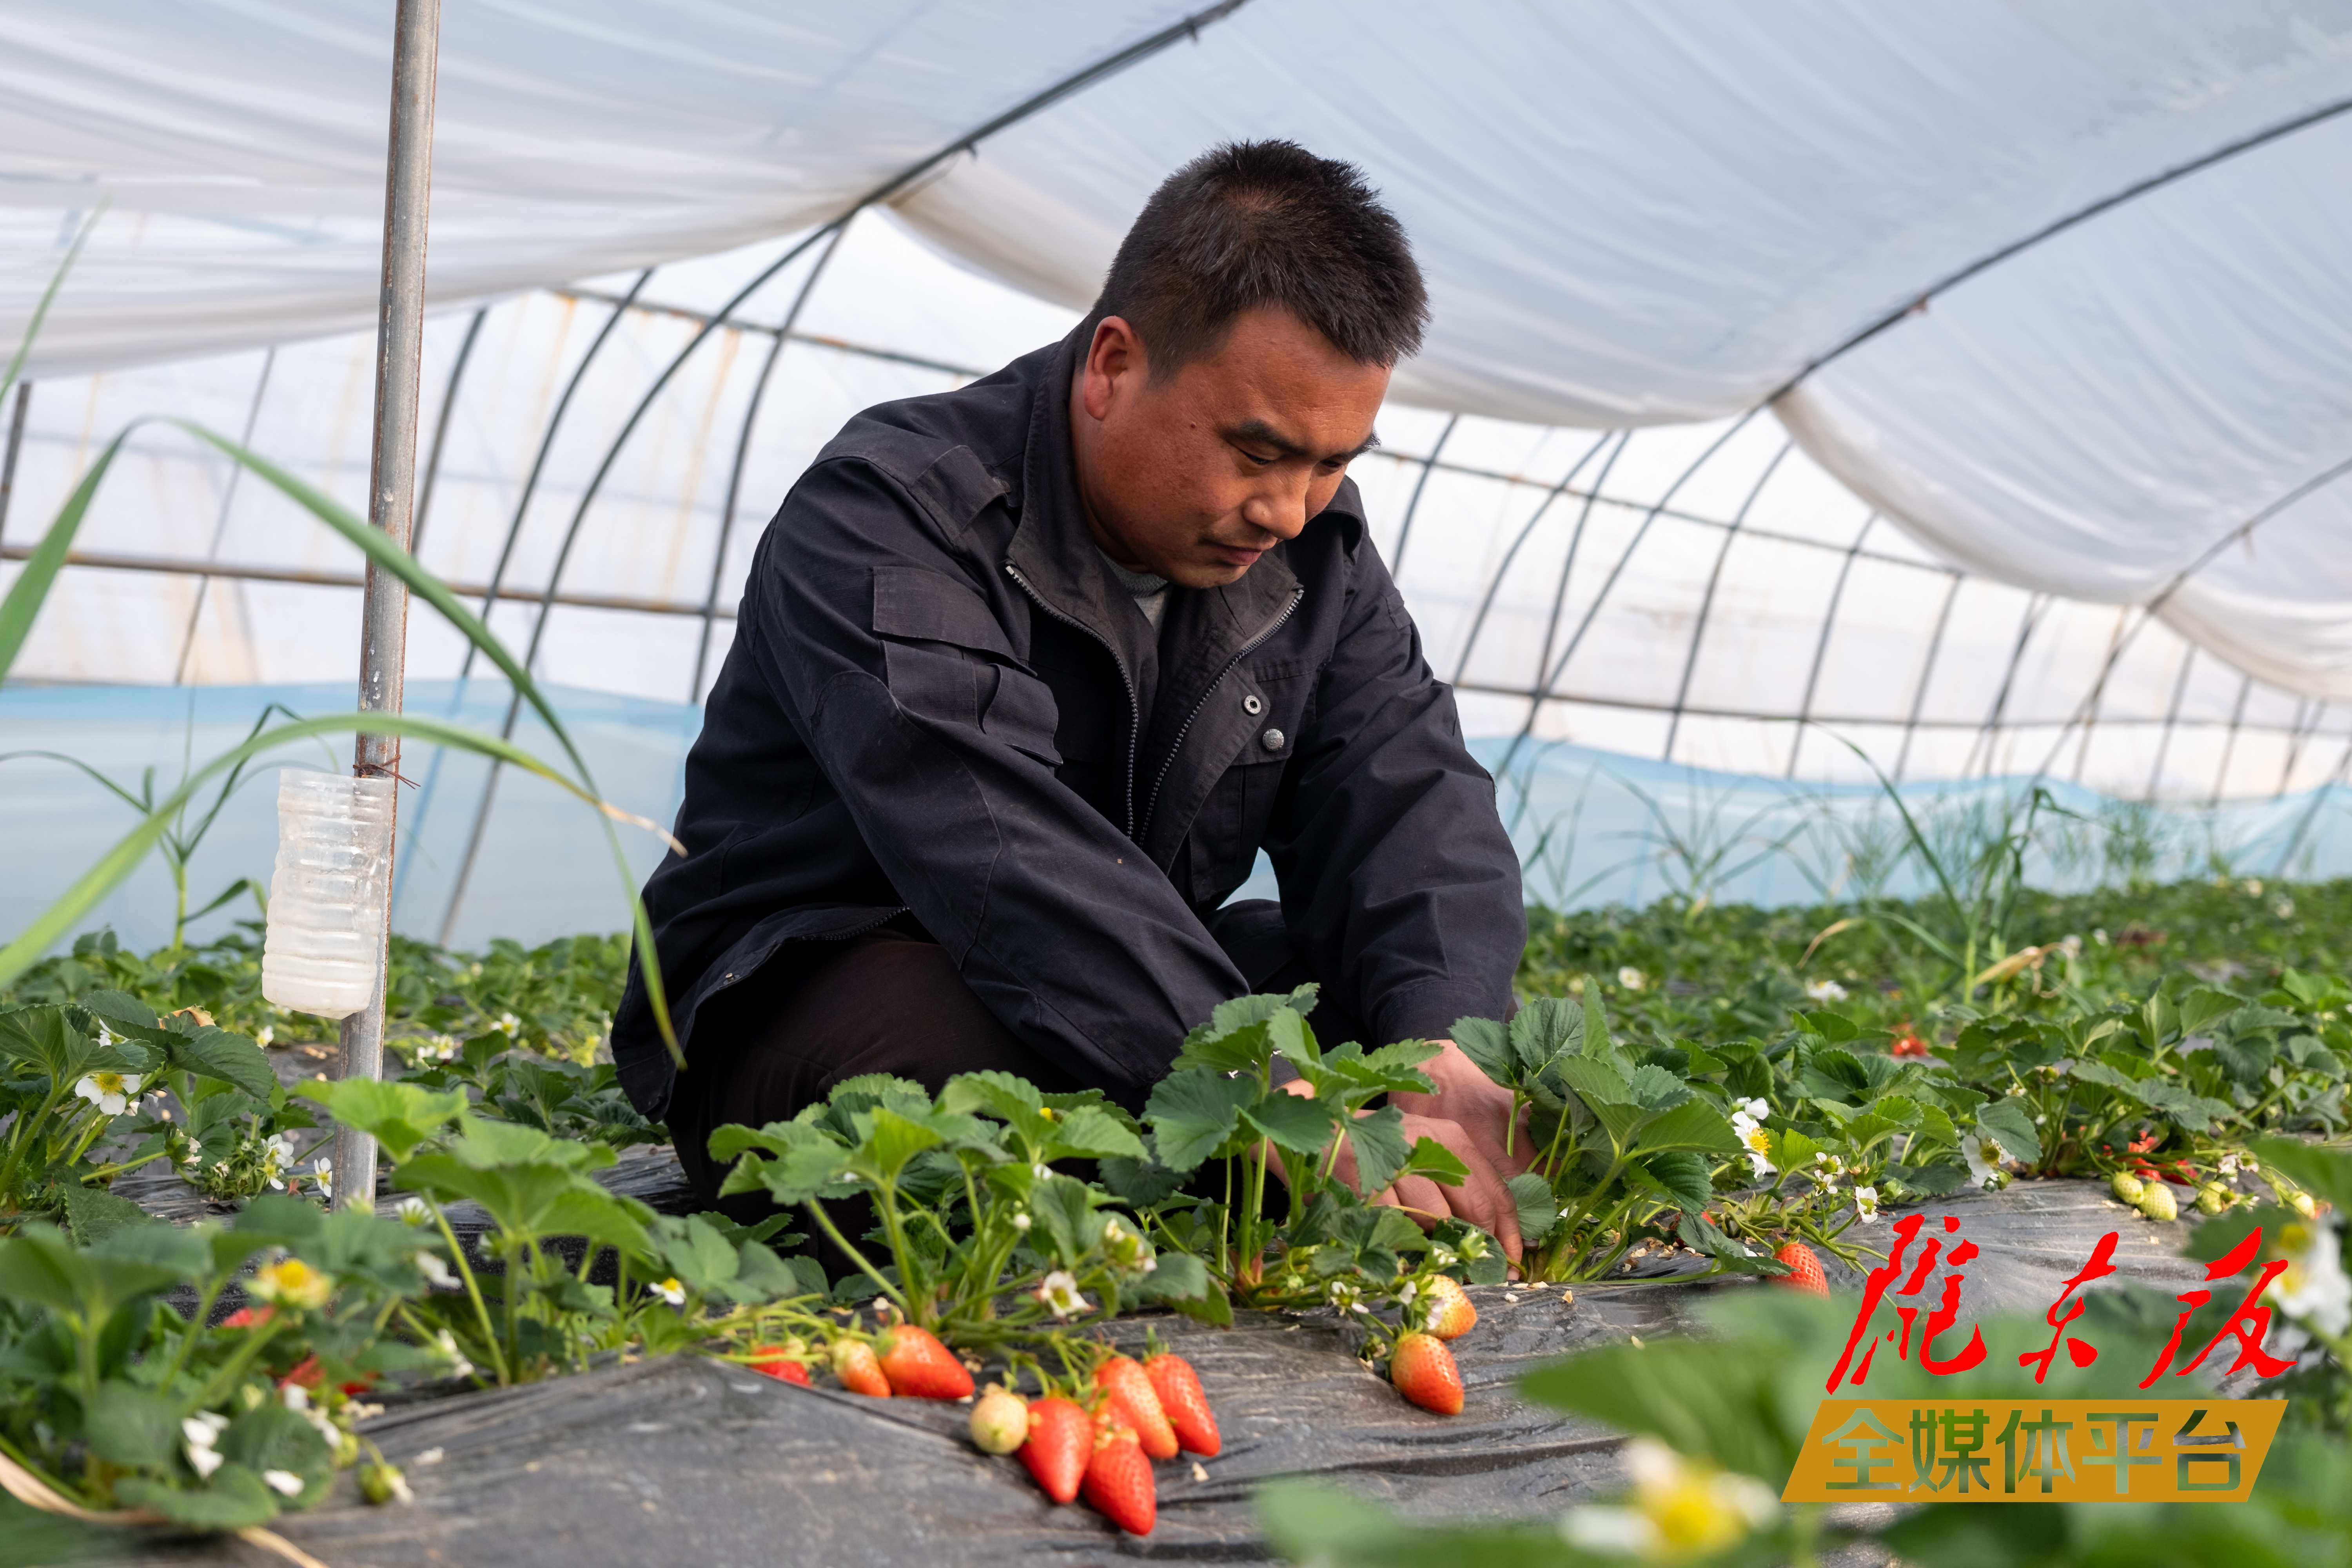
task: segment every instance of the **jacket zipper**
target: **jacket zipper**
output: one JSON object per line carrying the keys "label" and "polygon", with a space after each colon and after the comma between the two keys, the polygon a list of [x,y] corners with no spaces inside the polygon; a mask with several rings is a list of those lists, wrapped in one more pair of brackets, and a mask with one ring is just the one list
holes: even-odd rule
{"label": "jacket zipper", "polygon": [[1051,604],[1022,574],[1009,560],[1003,563],[1008,576],[1041,608],[1052,617],[1087,635],[1104,648],[1119,672],[1129,700],[1130,720],[1126,773],[1126,833],[1131,840],[1136,839],[1134,787],[1140,721],[1139,694],[1118,650],[1108,639]]}
{"label": "jacket zipper", "polygon": [[1240,647],[1205,689],[1174,739],[1148,795],[1143,823],[1146,832],[1156,810],[1157,797],[1190,731],[1210,698],[1241,659],[1276,633],[1303,600],[1305,590],[1302,586],[1294,589],[1291,598],[1276,617],[1261,632]]}

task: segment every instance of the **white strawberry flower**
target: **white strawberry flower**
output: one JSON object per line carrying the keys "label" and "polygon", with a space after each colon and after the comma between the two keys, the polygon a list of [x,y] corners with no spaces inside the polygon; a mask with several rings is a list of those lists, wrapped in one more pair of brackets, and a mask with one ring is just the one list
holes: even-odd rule
{"label": "white strawberry flower", "polygon": [[1046,1275],[1035,1292],[1036,1299],[1049,1310],[1057,1321],[1065,1321],[1073,1316],[1091,1310],[1090,1305],[1079,1291],[1075,1276],[1066,1270],[1055,1270]]}
{"label": "white strawberry flower", "polygon": [[396,1206],[396,1212],[403,1224],[419,1228],[430,1222],[430,1209],[423,1198],[412,1194],[402,1198]]}
{"label": "white strawberry flower", "polygon": [[314,1179],[322,1198],[332,1201],[332,1164],[331,1157],[321,1156],[315,1161],[313,1168]]}
{"label": "white strawberry flower", "polygon": [[211,1413],[199,1413],[182,1421],[181,1427],[184,1440],[184,1452],[191,1467],[201,1479],[208,1479],[226,1460],[216,1450],[217,1438],[229,1424],[227,1417]]}
{"label": "white strawberry flower", "polygon": [[1637,992],[1643,990],[1646,984],[1646,976],[1637,967],[1624,966],[1619,970],[1617,977],[1619,984],[1624,990]]}
{"label": "white strawberry flower", "polygon": [[281,1495],[289,1498],[299,1496],[304,1489],[304,1483],[299,1476],[283,1469],[269,1469],[263,1472],[262,1479],[266,1484]]}
{"label": "white strawberry flower", "polygon": [[2290,1317],[2332,1338],[2342,1336],[2352,1325],[2352,1279],[2343,1268],[2340,1246],[2331,1219],[2284,1225],[2278,1234],[2278,1251],[2289,1261],[2268,1298]]}
{"label": "white strawberry flower", "polygon": [[1715,1555],[1770,1525],[1780,1513],[1780,1502],[1769,1487],[1757,1479],[1686,1459],[1651,1437],[1635,1437],[1623,1451],[1634,1490],[1625,1505],[1587,1505],[1570,1510],[1560,1521],[1560,1534],[1568,1543],[1581,1550],[1660,1561]]}
{"label": "white strawberry flower", "polygon": [[1017,1232],[1025,1234],[1032,1226],[1034,1222],[1031,1215],[1025,1212],[1016,1212],[1012,1218],[1013,1226]]}
{"label": "white strawberry flower", "polygon": [[1809,999],[1818,1002],[1839,1002],[1847,999],[1849,994],[1844,986],[1833,980],[1825,978],[1808,984],[1805,988],[1805,994]]}
{"label": "white strawberry flower", "polygon": [[1879,1206],[1879,1195],[1874,1186],[1856,1185],[1853,1192],[1857,1218],[1863,1221],[1869,1221],[1876,1217]]}
{"label": "white strawberry flower", "polygon": [[1764,1100],[1757,1098],[1738,1105],[1731,1117],[1732,1129],[1745,1148],[1754,1179],[1761,1180],[1777,1170],[1771,1160],[1769,1134],[1760,1123],[1769,1113],[1769,1107]]}
{"label": "white strawberry flower", "polygon": [[260,1047],[268,1048],[274,1041],[274,1028],[265,1026],[254,1037],[255,1043]]}
{"label": "white strawberry flower", "polygon": [[451,1363],[452,1375],[462,1377],[474,1375],[476,1367],[459,1348],[450,1331],[445,1328],[436,1335],[436,1347]]}
{"label": "white strawberry flower", "polygon": [[518,1036],[521,1021],[510,1012],[502,1012],[498,1020],[492,1026],[497,1032],[506,1035],[510,1039]]}
{"label": "white strawberry flower", "polygon": [[121,1073],[101,1071],[86,1075],[74,1085],[74,1094],[94,1104],[107,1116],[122,1115],[138,1091]]}
{"label": "white strawberry flower", "polygon": [[650,1288],[662,1300],[674,1308],[683,1307],[688,1293],[681,1282],[672,1276],[655,1284]]}
{"label": "white strawberry flower", "polygon": [[1985,1190],[1995,1190],[2006,1184],[2008,1178],[2005,1167],[2008,1160],[2006,1152],[1995,1138],[1979,1129],[1964,1139],[1962,1148],[1969,1167],[1970,1185]]}
{"label": "white strawberry flower", "polygon": [[413,1263],[431,1285],[446,1289],[455,1289],[459,1282],[438,1254],[429,1250],[421,1249],[413,1255]]}

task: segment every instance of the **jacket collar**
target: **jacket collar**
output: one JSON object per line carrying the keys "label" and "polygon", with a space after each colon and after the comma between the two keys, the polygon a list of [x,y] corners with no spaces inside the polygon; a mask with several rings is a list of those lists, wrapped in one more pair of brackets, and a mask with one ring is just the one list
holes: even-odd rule
{"label": "jacket collar", "polygon": [[[1021,514],[1005,557],[1031,591],[1113,650],[1139,693],[1149,690],[1157,662],[1150,626],[1112,575],[1087,524],[1076,484],[1067,404],[1076,352],[1076,331],[1055,352],[1035,391],[1023,463]],[[1148,699],[1139,704],[1148,713]]]}

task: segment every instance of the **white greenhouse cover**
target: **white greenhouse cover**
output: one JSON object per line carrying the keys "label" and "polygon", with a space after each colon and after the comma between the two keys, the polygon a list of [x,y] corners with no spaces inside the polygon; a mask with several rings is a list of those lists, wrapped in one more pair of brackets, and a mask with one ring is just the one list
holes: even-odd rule
{"label": "white greenhouse cover", "polygon": [[[967,264],[1068,310],[1087,302],[1127,221],[1166,171],[1220,139],[1281,135],[1363,164],[1410,227],[1433,284],[1437,323],[1396,395],[1488,420],[1489,543],[1449,552],[1415,607],[1478,686],[1466,625],[1503,546],[1590,438],[1523,426],[1620,428],[1725,419],[1798,384],[1772,406],[1808,455],[1856,498],[1826,561],[1748,572],[1717,527],[1664,572],[1647,626],[1667,655],[1596,672],[1587,687],[1624,713],[1705,707],[1726,720],[1815,712],[1816,686],[1883,681],[1850,717],[1909,731],[1944,674],[1922,628],[1989,578],[2025,592],[1956,631],[1997,718],[2012,694],[1997,667],[2042,620],[2072,617],[2157,713],[2192,689],[2185,648],[2131,616],[2063,604],[2152,605],[2169,627],[2269,689],[2320,702],[2352,699],[2352,566],[2339,475],[2351,461],[2352,2],[1948,4],[1252,0],[1172,46],[988,138],[894,201],[899,218]],[[432,299],[449,309],[805,231],[1035,94],[1183,18],[1198,3],[546,4],[459,0],[444,12],[430,267]],[[391,6],[377,0],[5,0],[0,16],[0,342],[15,341],[76,232],[104,205],[27,368],[40,381],[356,331],[375,310]],[[1523,687],[1551,651],[1549,564],[1569,548],[1563,501],[1496,608],[1530,656],[1500,686]],[[1643,547],[1643,504],[1671,491],[1670,475],[1598,511],[1585,549]],[[1824,602],[1874,621],[1900,660],[1811,642]],[[1687,618],[1715,606],[1763,640],[1703,648]],[[2274,716],[2284,788],[2318,718]],[[1921,587],[1871,601],[1871,571]],[[571,317],[522,332],[562,345]],[[1738,496],[1697,510],[1737,522]]]}

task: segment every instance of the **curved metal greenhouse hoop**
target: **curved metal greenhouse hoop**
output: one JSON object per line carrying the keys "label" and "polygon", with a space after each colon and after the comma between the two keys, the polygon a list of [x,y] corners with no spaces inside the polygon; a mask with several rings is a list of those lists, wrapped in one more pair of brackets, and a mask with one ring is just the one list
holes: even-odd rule
{"label": "curved metal greenhouse hoop", "polygon": [[846,223],[834,232],[833,239],[819,256],[776,331],[772,347],[753,384],[734,452],[719,533],[712,559],[709,584],[704,603],[695,666],[689,688],[688,702],[701,700],[718,602],[735,519],[748,450],[768,385],[816,284],[848,230]]}
{"label": "curved metal greenhouse hoop", "polygon": [[1843,556],[1830,600],[1825,609],[1799,712],[1784,779],[1793,780],[1829,644],[1852,568],[1869,532],[1878,521],[1879,514],[1874,510],[1870,513]]}
{"label": "curved metal greenhouse hoop", "polygon": [[1460,412],[1451,413],[1423,467],[1403,517],[1393,559],[1389,565],[1391,578],[1401,577],[1412,524],[1432,475],[1436,470],[1445,447],[1462,417]]}
{"label": "curved metal greenhouse hoop", "polygon": [[[1507,769],[1521,745],[1530,737],[1544,701],[1550,700],[1553,689],[1654,521],[1690,479],[1763,409],[1761,404],[1741,415],[1683,470],[1647,512],[1558,658],[1530,693],[1528,714],[1506,752],[1499,767]],[[1564,599],[1568,573],[1563,571],[1561,591]]]}
{"label": "curved metal greenhouse hoop", "polygon": [[1674,747],[1695,674],[1696,666],[1726,561],[1749,511],[1780,465],[1794,446],[1793,439],[1785,441],[1765,467],[1722,535],[1695,622],[1662,753],[1663,760],[1672,762]]}
{"label": "curved metal greenhouse hoop", "polygon": [[[1631,432],[1603,431],[1560,480],[1549,490],[1507,550],[1489,584],[1465,638],[1452,683],[1458,686],[1464,679],[1477,639],[1514,559],[1557,500],[1566,492],[1584,466],[1613,435],[1630,439]],[[1586,498],[1584,511],[1588,514],[1614,459],[1614,454],[1597,476],[1593,490]],[[1552,616],[1557,619],[1557,605]]]}

